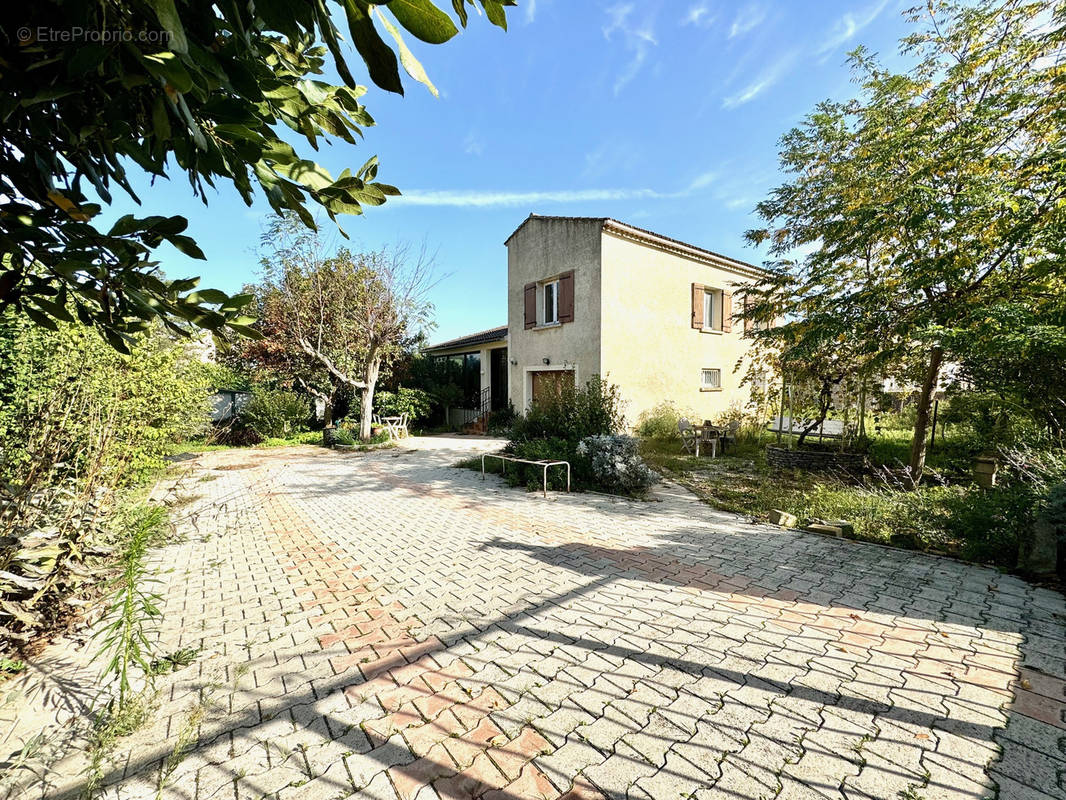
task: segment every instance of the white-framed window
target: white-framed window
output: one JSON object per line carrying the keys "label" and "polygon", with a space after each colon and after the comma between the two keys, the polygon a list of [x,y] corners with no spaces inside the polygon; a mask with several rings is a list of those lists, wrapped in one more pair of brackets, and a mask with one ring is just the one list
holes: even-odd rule
{"label": "white-framed window", "polygon": [[700,388],[704,391],[721,390],[721,370],[718,368],[703,368],[701,371],[701,377]]}
{"label": "white-framed window", "polygon": [[723,313],[723,295],[722,290],[718,289],[706,288],[704,291],[704,304],[703,325],[704,329],[718,331],[722,330]]}
{"label": "white-framed window", "polygon": [[555,279],[544,283],[542,288],[543,310],[543,320],[542,324],[546,325],[555,324],[559,322],[558,308],[559,280]]}

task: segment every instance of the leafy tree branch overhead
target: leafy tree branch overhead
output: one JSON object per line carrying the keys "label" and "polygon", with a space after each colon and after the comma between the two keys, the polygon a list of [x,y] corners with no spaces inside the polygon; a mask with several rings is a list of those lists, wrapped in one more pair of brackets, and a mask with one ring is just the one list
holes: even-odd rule
{"label": "leafy tree branch overhead", "polygon": [[[352,145],[373,120],[360,101],[366,90],[355,81],[335,17],[343,11],[347,36],[375,86],[402,94],[400,69],[433,88],[406,43],[405,34],[434,45],[450,40],[459,30],[453,18],[428,0],[397,0],[373,5],[365,0],[259,0],[253,3],[200,3],[183,0],[108,0],[84,3],[45,0],[4,6],[0,37],[0,307],[14,307],[45,328],[74,317],[98,327],[118,350],[127,351],[128,338],[160,317],[176,333],[196,328],[255,336],[243,311],[250,298],[209,289],[196,291],[197,279],[165,280],[152,254],[165,241],[193,258],[204,259],[182,216],[125,216],[105,231],[98,221],[102,206],[90,201],[90,189],[107,205],[118,190],[140,202],[126,174],[132,165],[159,179],[185,174],[194,195],[206,203],[206,188],[229,182],[249,205],[260,191],[277,213],[294,212],[308,227],[315,227],[313,209],[321,206],[331,219],[382,203],[398,189],[377,180],[377,158],[335,176],[302,155],[280,135],[286,127],[316,150],[321,140],[334,137]],[[506,28],[505,8],[515,0],[477,0],[478,9],[495,25]],[[475,0],[452,0],[452,12],[463,27]],[[83,41],[62,41],[63,30],[103,33]],[[336,86],[320,78],[331,63],[344,83]]]}

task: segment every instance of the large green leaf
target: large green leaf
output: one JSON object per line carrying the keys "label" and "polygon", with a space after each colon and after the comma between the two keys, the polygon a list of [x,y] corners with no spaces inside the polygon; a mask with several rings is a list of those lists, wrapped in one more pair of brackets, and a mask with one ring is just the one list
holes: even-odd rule
{"label": "large green leaf", "polygon": [[180,17],[175,4],[175,0],[149,0],[150,4],[155,12],[160,24],[169,36],[168,46],[173,51],[181,53],[188,53],[188,44]]}
{"label": "large green leaf", "polygon": [[429,78],[421,64],[408,48],[399,31],[380,11],[376,9],[378,15],[387,30],[396,42],[402,64],[409,75],[427,87],[434,96],[439,96],[438,91]]}
{"label": "large green leaf", "polygon": [[423,41],[432,44],[441,44],[455,36],[458,30],[450,17],[428,0],[391,0],[387,7],[404,28]]}
{"label": "large green leaf", "polygon": [[378,87],[403,95],[403,89],[396,55],[385,43],[377,32],[369,13],[368,5],[360,0],[344,0],[344,6],[351,35],[356,48],[365,62],[371,78]]}

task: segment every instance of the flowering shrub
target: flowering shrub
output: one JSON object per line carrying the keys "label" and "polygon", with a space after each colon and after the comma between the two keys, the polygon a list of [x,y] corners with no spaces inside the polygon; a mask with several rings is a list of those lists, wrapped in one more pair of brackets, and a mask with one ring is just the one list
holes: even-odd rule
{"label": "flowering shrub", "polygon": [[637,438],[624,435],[594,435],[582,439],[577,446],[577,454],[587,459],[593,476],[598,487],[605,491],[624,494],[644,494],[660,477],[648,467],[639,455]]}

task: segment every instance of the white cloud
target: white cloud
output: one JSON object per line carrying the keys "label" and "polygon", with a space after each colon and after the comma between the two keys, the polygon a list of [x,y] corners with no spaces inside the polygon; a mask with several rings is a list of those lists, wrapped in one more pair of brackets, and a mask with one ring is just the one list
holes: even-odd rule
{"label": "white cloud", "polygon": [[817,55],[824,55],[850,40],[858,33],[872,23],[882,12],[888,4],[889,0],[880,0],[859,14],[850,12],[846,13],[837,20],[830,35],[817,50]]}
{"label": "white cloud", "polygon": [[604,37],[610,40],[614,34],[620,33],[624,48],[631,53],[630,61],[617,77],[614,86],[614,94],[618,95],[626,85],[634,79],[648,58],[650,48],[658,44],[650,18],[640,23],[633,21],[634,3],[621,3],[605,9],[609,21],[602,29]]}
{"label": "white cloud", "polygon": [[528,206],[552,203],[560,204],[645,199],[674,199],[686,197],[707,188],[718,179],[718,173],[712,169],[695,176],[686,187],[678,191],[667,192],[646,188],[608,188],[531,191],[522,192],[479,190],[412,190],[390,200],[385,206],[400,204],[424,206],[489,207]]}
{"label": "white cloud", "polygon": [[689,8],[682,22],[682,26],[689,25],[708,27],[715,22],[716,17],[710,13],[710,5],[706,2],[697,2]]}
{"label": "white cloud", "polygon": [[793,64],[798,56],[798,52],[794,50],[785,54],[772,64],[755,79],[735,93],[723,99],[722,107],[728,109],[735,108],[752,100],[779,81]]}
{"label": "white cloud", "polygon": [[689,192],[705,188],[713,183],[717,178],[717,173],[712,170],[711,171],[707,171],[695,177],[689,184]]}
{"label": "white cloud", "polygon": [[761,7],[753,5],[747,5],[738,12],[731,26],[729,34],[729,38],[733,38],[751,31],[763,22],[767,16],[766,10]]}
{"label": "white cloud", "polygon": [[526,4],[525,11],[525,21],[527,24],[531,23],[535,20],[536,10],[536,0],[525,0]]}
{"label": "white cloud", "polygon": [[601,142],[585,154],[583,168],[580,174],[583,179],[590,183],[600,182],[600,178],[616,180],[617,176],[630,174],[642,167],[641,150],[632,140],[615,135]]}
{"label": "white cloud", "polygon": [[606,189],[600,189],[515,192],[471,190],[412,190],[390,200],[386,206],[399,204],[424,206],[493,207],[528,206],[540,203],[571,203],[639,199],[653,199],[675,197],[676,193],[662,193],[649,189]]}
{"label": "white cloud", "polygon": [[478,156],[482,155],[485,147],[485,143],[481,136],[474,131],[468,133],[463,142],[463,149],[466,154]]}

